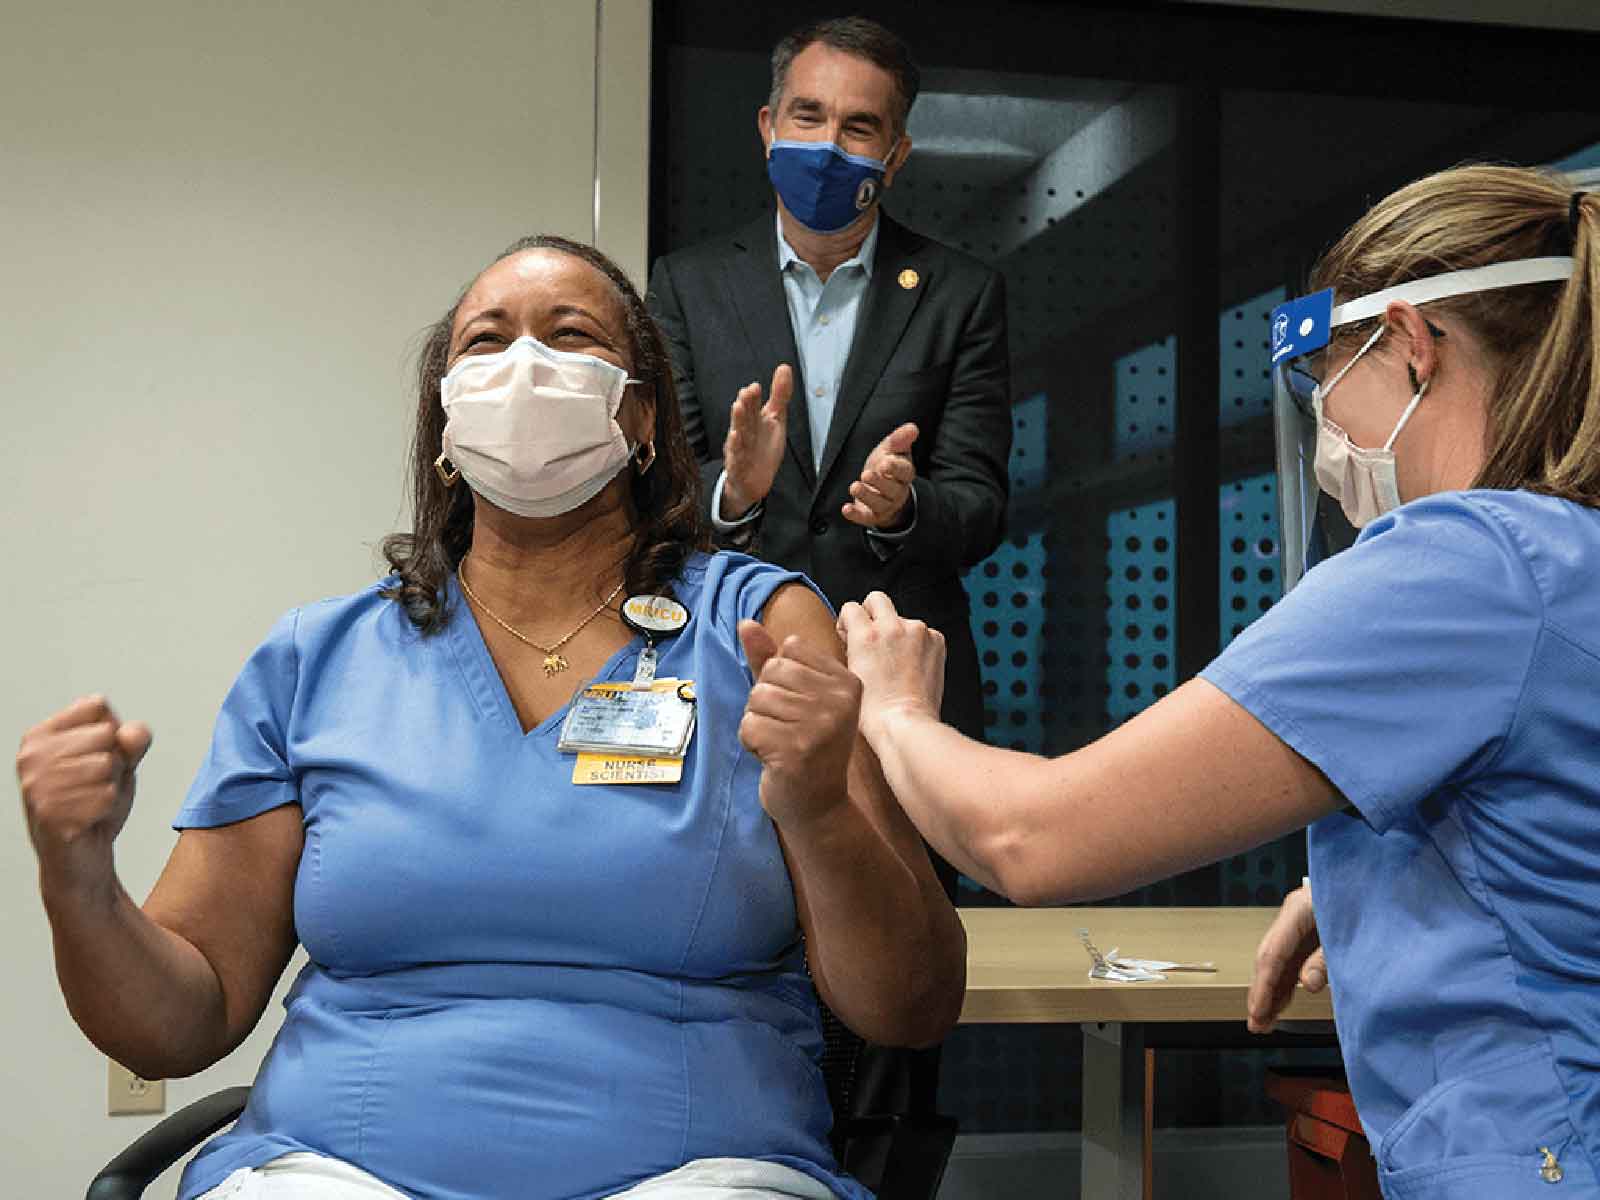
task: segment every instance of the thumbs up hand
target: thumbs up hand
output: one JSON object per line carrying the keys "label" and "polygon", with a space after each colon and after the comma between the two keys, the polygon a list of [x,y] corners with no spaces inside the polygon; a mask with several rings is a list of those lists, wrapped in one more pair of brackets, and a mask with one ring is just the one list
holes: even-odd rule
{"label": "thumbs up hand", "polygon": [[755,680],[739,730],[740,742],[764,764],[759,793],[764,808],[779,827],[824,816],[834,805],[847,804],[846,773],[856,739],[861,683],[836,657],[796,636],[790,636],[779,646],[765,626],[747,619],[737,628]]}

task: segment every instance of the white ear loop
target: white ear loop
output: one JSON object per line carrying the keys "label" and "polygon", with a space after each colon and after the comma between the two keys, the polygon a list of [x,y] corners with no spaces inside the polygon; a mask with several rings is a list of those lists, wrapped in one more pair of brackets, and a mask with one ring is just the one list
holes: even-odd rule
{"label": "white ear loop", "polygon": [[1431,378],[1422,382],[1418,390],[1402,414],[1393,431],[1382,447],[1385,452],[1390,451],[1394,442],[1425,394],[1431,382]]}
{"label": "white ear loop", "polygon": [[1380,325],[1351,359],[1325,384],[1319,384],[1317,398],[1319,403],[1345,375],[1379,339],[1386,330],[1387,325]]}
{"label": "white ear loop", "polygon": [[[1322,399],[1379,339],[1387,328],[1387,324],[1378,327],[1357,352],[1325,385],[1319,385],[1317,399],[1319,406]],[[1403,412],[1391,434],[1382,447],[1385,452],[1391,451],[1394,442],[1407,423],[1431,384],[1431,378],[1422,382],[1417,391]]]}

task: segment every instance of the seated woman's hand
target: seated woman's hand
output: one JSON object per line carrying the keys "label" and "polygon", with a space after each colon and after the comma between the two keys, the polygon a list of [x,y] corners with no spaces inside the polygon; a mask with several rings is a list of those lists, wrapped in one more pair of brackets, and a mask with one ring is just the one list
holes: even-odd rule
{"label": "seated woman's hand", "polygon": [[1296,980],[1310,992],[1320,992],[1327,985],[1327,968],[1316,925],[1310,888],[1302,886],[1289,894],[1258,947],[1247,1000],[1248,1026],[1253,1033],[1269,1033],[1292,996]]}
{"label": "seated woman's hand", "polygon": [[759,793],[762,805],[779,827],[821,816],[835,806],[847,804],[846,772],[856,737],[861,685],[849,669],[827,652],[792,635],[779,647],[765,627],[752,620],[741,621],[738,631],[755,680],[739,730],[740,741],[764,764]]}
{"label": "seated woman's hand", "polygon": [[134,794],[136,769],[151,744],[151,730],[141,722],[122,722],[103,697],[91,696],[77,701],[27,732],[20,743],[16,766],[29,833],[42,864],[94,883],[110,876],[112,843],[127,820]]}
{"label": "seated woman's hand", "polygon": [[849,669],[862,682],[861,731],[870,743],[884,718],[897,711],[907,711],[938,720],[942,700],[946,648],[944,636],[921,621],[901,618],[890,599],[882,592],[873,591],[862,604],[846,603],[839,614],[838,630],[846,642]]}

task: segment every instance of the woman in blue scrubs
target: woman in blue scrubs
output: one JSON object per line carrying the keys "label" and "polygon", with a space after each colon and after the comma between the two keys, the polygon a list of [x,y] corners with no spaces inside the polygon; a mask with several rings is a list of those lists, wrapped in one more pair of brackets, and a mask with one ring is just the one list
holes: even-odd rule
{"label": "woman in blue scrubs", "polygon": [[[845,667],[831,612],[800,576],[738,555],[707,553],[698,482],[661,340],[629,280],[597,251],[552,237],[522,241],[484,271],[432,331],[421,356],[410,531],[385,543],[393,574],[358,594],[299,607],[284,617],[248,661],[222,707],[210,752],[174,824],[182,831],[164,873],[141,910],[118,883],[112,853],[151,734],[97,696],[80,700],[26,735],[17,762],[64,994],[75,1018],[97,1047],[148,1078],[193,1074],[228,1054],[252,1029],[297,944],[309,954],[242,1118],[187,1166],[180,1197],[431,1197],[470,1200],[605,1197],[866,1197],[830,1156],[816,993],[859,1034],[882,1044],[932,1044],[954,1024],[964,989],[964,935],[917,838],[856,732],[860,685]],[[614,747],[580,756],[571,740]]]}
{"label": "woman in blue scrubs", "polygon": [[[1320,564],[1196,678],[1093,744],[1053,761],[974,744],[937,721],[942,642],[877,594],[841,613],[851,667],[865,682],[861,724],[903,806],[934,847],[970,875],[1026,905],[1110,896],[1310,826],[1311,887],[1350,1084],[1389,1198],[1600,1196],[1600,319],[1600,202],[1553,175],[1508,168],[1468,167],[1425,178],[1384,199],[1323,257],[1313,285],[1332,289],[1331,341],[1307,366],[1317,380],[1317,477],[1363,531],[1354,547]],[[1267,949],[1278,965],[1258,982],[1252,1017],[1269,1025],[1309,948],[1302,895]],[[1309,315],[1277,332],[1288,339],[1315,329]]]}

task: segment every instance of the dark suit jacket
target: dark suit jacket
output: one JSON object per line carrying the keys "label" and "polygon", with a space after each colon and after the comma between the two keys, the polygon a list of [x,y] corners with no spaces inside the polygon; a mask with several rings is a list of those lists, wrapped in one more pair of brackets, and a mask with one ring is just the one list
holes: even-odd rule
{"label": "dark suit jacket", "polygon": [[[788,451],[766,502],[753,551],[812,578],[836,606],[880,588],[907,614],[943,631],[949,647],[944,718],[976,737],[983,728],[981,682],[961,572],[991,554],[1003,534],[1010,443],[1009,374],[1003,277],[977,260],[923,237],[881,214],[876,253],[818,471],[814,468],[804,378],[798,378],[788,417]],[[802,373],[779,270],[775,217],[770,213],[735,233],[662,257],[654,267],[647,300],[668,342],[688,438],[704,466],[707,504],[719,472],[731,406],[739,387],[757,379],[766,390],[776,365],[786,362]],[[913,450],[917,512],[914,530],[902,544],[877,541],[839,515],[868,455],[883,437],[907,420],[920,428]]]}

